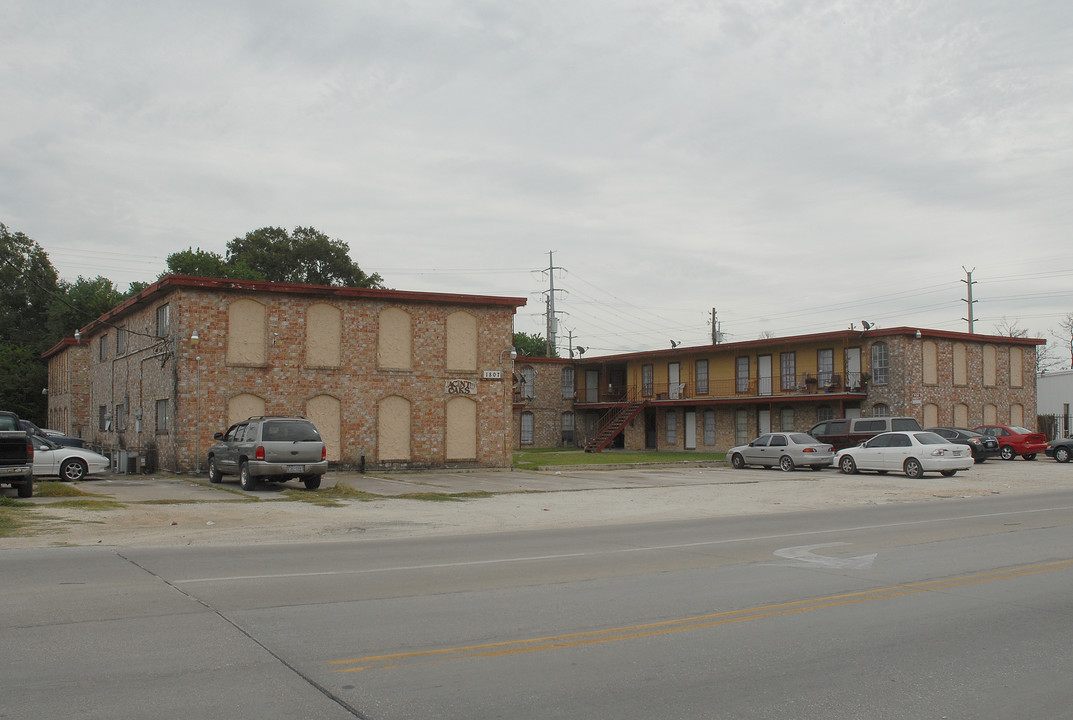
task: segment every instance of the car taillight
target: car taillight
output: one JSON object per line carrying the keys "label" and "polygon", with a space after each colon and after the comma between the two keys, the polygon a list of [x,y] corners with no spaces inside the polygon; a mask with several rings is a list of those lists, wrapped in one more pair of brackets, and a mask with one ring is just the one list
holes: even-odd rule
{"label": "car taillight", "polygon": [[28,442],[26,448],[27,460],[32,461],[34,457],[34,447],[32,442]]}
{"label": "car taillight", "polygon": [[811,447],[807,447],[802,449],[803,454],[804,453],[815,453],[816,449]]}
{"label": "car taillight", "polygon": [[322,445],[322,452],[321,461],[326,460],[326,446]]}
{"label": "car taillight", "polygon": [[263,446],[258,446],[255,451],[255,460],[265,460],[265,450]]}

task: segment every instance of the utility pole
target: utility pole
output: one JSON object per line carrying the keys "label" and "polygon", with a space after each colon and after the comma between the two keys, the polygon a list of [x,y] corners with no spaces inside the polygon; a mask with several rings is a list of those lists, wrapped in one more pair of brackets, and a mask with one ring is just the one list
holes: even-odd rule
{"label": "utility pole", "polygon": [[564,268],[554,266],[553,259],[553,251],[549,251],[549,267],[546,269],[549,276],[549,288],[546,303],[546,357],[553,357],[553,351],[556,347],[556,341],[558,320],[556,316],[555,303],[555,294],[557,291],[554,285],[554,272]]}
{"label": "utility pole", "polygon": [[717,318],[716,308],[711,308],[711,314],[710,323],[712,327],[712,344],[719,344],[722,339],[722,334],[720,331],[720,324]]}
{"label": "utility pole", "polygon": [[973,292],[972,287],[975,283],[972,279],[972,274],[975,269],[969,270],[963,266],[967,276],[967,280],[962,280],[967,286],[967,299],[964,299],[968,306],[968,318],[961,318],[967,321],[968,325],[968,333],[974,334],[974,313],[973,306],[976,301],[973,298]]}

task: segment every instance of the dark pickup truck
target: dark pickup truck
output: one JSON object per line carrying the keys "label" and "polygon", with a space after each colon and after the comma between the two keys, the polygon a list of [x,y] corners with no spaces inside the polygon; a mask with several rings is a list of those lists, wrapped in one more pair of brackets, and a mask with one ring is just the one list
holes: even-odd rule
{"label": "dark pickup truck", "polygon": [[29,433],[21,427],[18,416],[13,412],[0,411],[0,484],[7,484],[17,488],[19,498],[30,498],[33,493],[33,445]]}

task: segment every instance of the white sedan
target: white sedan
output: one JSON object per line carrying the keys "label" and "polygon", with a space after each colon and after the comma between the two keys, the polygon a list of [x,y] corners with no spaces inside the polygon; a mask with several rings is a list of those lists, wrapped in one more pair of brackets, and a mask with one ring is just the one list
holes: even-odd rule
{"label": "white sedan", "polygon": [[967,470],[973,467],[974,461],[970,448],[965,445],[954,444],[935,433],[926,431],[900,431],[882,433],[855,447],[845,448],[837,452],[833,462],[843,473],[853,474],[861,470],[877,471],[881,474],[891,471],[904,472],[906,476],[915,479],[921,478],[925,472],[937,472],[947,477],[955,475],[958,470]]}
{"label": "white sedan", "polygon": [[112,467],[109,458],[84,448],[62,446],[42,436],[33,435],[34,450],[33,471],[34,476],[56,476],[65,481],[81,481],[88,475],[106,472]]}

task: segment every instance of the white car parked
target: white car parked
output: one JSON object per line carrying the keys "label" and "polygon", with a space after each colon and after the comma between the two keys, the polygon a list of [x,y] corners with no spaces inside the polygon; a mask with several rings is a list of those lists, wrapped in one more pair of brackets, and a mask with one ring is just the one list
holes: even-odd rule
{"label": "white car parked", "polygon": [[843,449],[837,452],[833,462],[843,473],[853,474],[861,470],[877,471],[881,474],[891,471],[904,472],[906,476],[915,479],[922,477],[925,472],[937,472],[947,477],[955,475],[958,470],[967,470],[973,467],[974,460],[968,446],[951,443],[936,433],[925,431],[898,431],[882,433],[857,446]]}
{"label": "white car parked", "polygon": [[62,481],[82,481],[87,475],[107,472],[111,466],[109,458],[84,448],[62,446],[40,435],[33,435],[34,449],[33,472],[34,476],[58,476]]}

